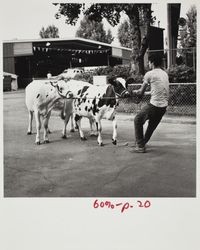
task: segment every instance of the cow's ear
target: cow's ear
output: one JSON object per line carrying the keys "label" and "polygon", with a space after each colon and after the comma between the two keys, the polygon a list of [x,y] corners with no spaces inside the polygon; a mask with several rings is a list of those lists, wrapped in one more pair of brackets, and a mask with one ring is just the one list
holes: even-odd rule
{"label": "cow's ear", "polygon": [[127,89],[128,87],[129,84],[133,84],[135,82],[133,78],[131,77],[129,77],[126,81],[125,85]]}
{"label": "cow's ear", "polygon": [[58,80],[64,80],[65,78],[65,77],[61,75],[61,76],[58,77]]}
{"label": "cow's ear", "polygon": [[107,79],[109,84],[113,84],[112,85],[115,83],[115,79],[112,75],[112,77],[108,77],[108,79]]}
{"label": "cow's ear", "polygon": [[50,81],[50,84],[54,87],[58,86],[57,85],[57,81]]}

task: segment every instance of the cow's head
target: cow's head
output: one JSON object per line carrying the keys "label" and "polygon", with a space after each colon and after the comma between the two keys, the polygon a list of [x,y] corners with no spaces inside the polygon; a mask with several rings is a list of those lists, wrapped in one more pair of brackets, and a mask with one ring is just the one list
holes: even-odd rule
{"label": "cow's head", "polygon": [[64,80],[59,80],[55,81],[54,82],[52,81],[50,82],[52,86],[56,88],[59,95],[63,98],[71,98],[73,97],[73,93],[70,91],[69,87]]}
{"label": "cow's head", "polygon": [[108,79],[109,84],[111,84],[114,88],[115,93],[119,96],[122,97],[130,96],[129,92],[128,91],[123,85],[120,80],[114,77]]}

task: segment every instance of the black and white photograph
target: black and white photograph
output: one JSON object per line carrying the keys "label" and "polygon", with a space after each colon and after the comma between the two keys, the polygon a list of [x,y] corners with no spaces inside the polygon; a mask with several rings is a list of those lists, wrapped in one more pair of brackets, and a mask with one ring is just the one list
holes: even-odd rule
{"label": "black and white photograph", "polygon": [[[9,35],[12,39],[3,41],[4,154],[4,197],[196,197],[196,32],[197,26],[196,19],[197,11],[196,4],[182,3],[165,4],[165,11],[161,17],[159,11],[163,8],[163,4],[89,4],[85,3],[41,5],[41,10],[44,14],[38,25],[38,31],[33,36],[25,31],[13,39],[14,34]],[[52,16],[48,14],[49,25],[45,19],[45,6],[52,11]],[[56,26],[62,21],[62,31]]]}
{"label": "black and white photograph", "polygon": [[[95,248],[96,237],[102,232],[98,229],[90,244],[82,234],[79,247],[78,239],[87,217],[91,226],[96,225],[93,213],[99,212],[96,222],[102,225],[108,211],[111,216],[108,220],[114,227],[113,214],[130,214],[124,221],[119,220],[119,227],[125,227],[125,221],[129,224],[133,210],[140,210],[138,219],[145,216],[146,220],[156,217],[159,210],[162,218],[165,214],[157,206],[168,208],[166,213],[173,221],[171,229],[165,229],[170,240],[163,246],[145,243],[136,249],[169,250],[178,250],[197,249],[196,224],[187,242],[185,237],[196,219],[187,217],[184,225],[183,214],[178,213],[184,205],[179,205],[179,201],[190,200],[185,207],[186,216],[196,213],[198,198],[198,156],[197,151],[198,83],[198,31],[197,14],[199,7],[198,1],[140,1],[115,2],[111,1],[66,1],[62,2],[18,0],[20,1],[2,1],[1,27],[2,47],[2,141],[2,199],[4,213],[16,210],[16,214],[10,213],[6,234],[13,220],[14,228],[21,220],[24,211],[37,207],[36,211],[47,221],[48,214],[54,214],[53,207],[58,209],[59,218],[56,223],[48,222],[53,228],[48,236],[53,237],[56,230],[53,225],[65,227],[61,220],[65,213],[71,214],[69,228],[74,218],[83,222],[77,232],[77,239],[71,232],[70,245],[60,245],[64,240],[64,231],[56,240],[50,239],[46,248],[47,234],[38,248],[35,242],[27,248],[32,239],[30,230],[23,246],[15,234],[16,247],[10,242],[4,241],[2,249],[8,250],[95,249],[131,250],[134,245],[127,235],[120,241],[121,228],[116,235],[109,238],[105,230],[107,246],[102,242]],[[176,233],[184,226],[183,241],[179,235],[173,240],[172,231]],[[155,223],[159,227],[168,222],[168,216]],[[24,216],[30,219],[37,217],[36,212],[31,214]],[[23,219],[24,223],[22,231],[29,226]],[[165,231],[163,232],[160,240],[163,244]],[[43,210],[49,207],[46,216]],[[139,235],[144,234],[139,226]],[[40,203],[34,205],[39,197]],[[147,238],[152,237],[154,229]],[[89,217],[82,210],[88,211]],[[44,205],[40,213],[39,207]],[[175,213],[171,210],[174,205]],[[14,203],[18,204],[15,210]],[[45,224],[44,230],[49,226]]]}

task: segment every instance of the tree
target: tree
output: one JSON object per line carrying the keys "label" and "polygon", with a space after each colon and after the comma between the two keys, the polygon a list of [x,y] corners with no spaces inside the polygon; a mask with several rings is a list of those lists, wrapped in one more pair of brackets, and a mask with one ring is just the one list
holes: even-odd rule
{"label": "tree", "polygon": [[[118,30],[118,38],[121,45],[122,46],[129,48],[131,48],[131,42],[130,29],[131,29],[129,20],[127,19],[119,25]],[[140,13],[140,25],[142,28],[145,24],[145,20],[143,20],[143,13]],[[150,22],[152,25],[155,21],[156,17],[152,17]]]}
{"label": "tree", "polygon": [[196,56],[196,50],[193,50],[193,48],[196,48],[197,32],[197,10],[195,5],[193,5],[188,11],[186,14],[186,19],[182,18],[180,18],[179,24],[180,26],[179,31],[179,35],[178,39],[179,41],[178,45],[180,57],[176,59],[183,58],[183,60],[186,64],[191,66],[191,65],[195,66],[194,63],[194,59]]}
{"label": "tree", "polygon": [[106,36],[107,43],[110,44],[113,42],[114,38],[112,35],[112,33],[110,29],[108,29]]}
{"label": "tree", "polygon": [[53,25],[50,25],[45,29],[43,26],[39,33],[40,37],[43,38],[58,38],[59,36],[59,32],[58,28]]}
{"label": "tree", "polygon": [[103,24],[102,22],[98,22],[91,20],[86,16],[84,16],[82,22],[81,20],[80,26],[76,33],[77,38],[78,37],[81,37],[87,39],[108,43],[110,44],[113,40],[115,38],[113,38],[110,30],[109,29],[106,35],[106,31],[104,29]]}
{"label": "tree", "polygon": [[[144,74],[144,55],[148,46],[149,41],[149,37],[151,17],[151,4],[92,4],[88,7],[84,4],[70,4],[63,3],[54,5],[59,5],[59,9],[55,16],[56,18],[60,18],[61,16],[65,16],[65,22],[68,24],[75,25],[78,19],[81,12],[85,15],[91,20],[101,22],[103,18],[106,18],[110,25],[114,26],[119,24],[121,15],[122,12],[126,14],[129,18],[130,23],[131,49],[132,47],[131,64],[131,71],[134,73],[139,73]],[[140,21],[140,16],[142,16],[144,21],[144,35],[145,36],[141,37],[140,27],[139,29]]]}
{"label": "tree", "polygon": [[129,48],[131,48],[131,44],[130,29],[130,25],[128,21],[129,20],[126,20],[122,23],[121,24],[118,29],[118,38],[121,45],[121,46]]}
{"label": "tree", "polygon": [[186,25],[180,29],[179,34],[180,32],[179,42],[180,40],[180,47],[183,48],[187,48],[196,47],[196,43],[197,25],[197,10],[195,5],[193,5],[188,11],[186,14],[187,18],[186,19]]}

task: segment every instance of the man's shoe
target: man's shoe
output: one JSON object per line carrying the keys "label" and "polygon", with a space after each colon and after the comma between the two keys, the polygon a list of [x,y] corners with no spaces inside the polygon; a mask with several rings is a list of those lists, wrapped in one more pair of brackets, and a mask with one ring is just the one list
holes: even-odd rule
{"label": "man's shoe", "polygon": [[146,152],[146,148],[144,147],[140,147],[136,146],[135,148],[135,152],[138,153],[145,153]]}

